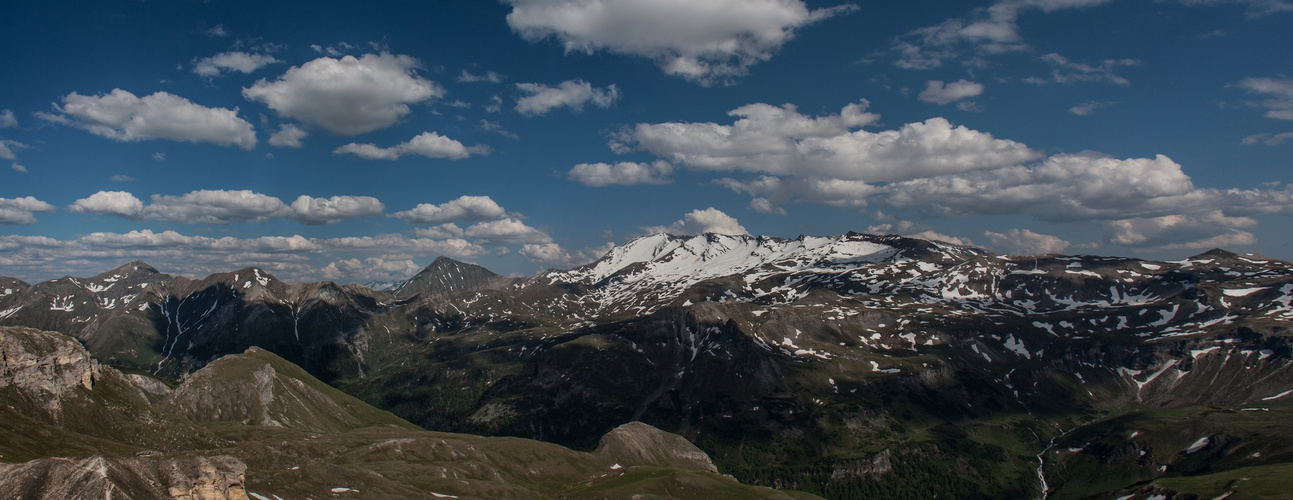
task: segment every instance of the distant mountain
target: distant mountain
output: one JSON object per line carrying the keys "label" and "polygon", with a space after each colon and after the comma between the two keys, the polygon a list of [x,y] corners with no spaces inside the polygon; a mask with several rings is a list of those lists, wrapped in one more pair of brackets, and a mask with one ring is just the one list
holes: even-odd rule
{"label": "distant mountain", "polygon": [[[718,470],[746,482],[843,498],[899,497],[1036,498],[1044,489],[1054,498],[1104,498],[1226,494],[1207,489],[1239,471],[1255,471],[1248,482],[1234,483],[1236,498],[1260,490],[1257,477],[1278,477],[1293,457],[1293,429],[1284,423],[1293,411],[1293,265],[1285,261],[1215,250],[1173,263],[1082,255],[1006,256],[974,248],[896,236],[851,233],[835,237],[641,236],[592,263],[516,281],[473,265],[440,258],[392,293],[326,283],[288,285],[253,267],[196,281],[151,273],[138,262],[93,279],[65,278],[44,283],[0,282],[0,323],[60,331],[79,339],[105,364],[177,378],[190,377],[219,357],[257,347],[298,364],[314,376],[427,429],[533,438],[590,450],[609,432],[635,420],[681,435],[707,453]],[[279,420],[272,405],[239,410],[241,418]]]}
{"label": "distant mountain", "polygon": [[408,298],[421,294],[436,294],[449,295],[454,293],[506,287],[512,281],[477,265],[459,262],[445,257],[439,257],[420,272],[390,291],[398,298]]}

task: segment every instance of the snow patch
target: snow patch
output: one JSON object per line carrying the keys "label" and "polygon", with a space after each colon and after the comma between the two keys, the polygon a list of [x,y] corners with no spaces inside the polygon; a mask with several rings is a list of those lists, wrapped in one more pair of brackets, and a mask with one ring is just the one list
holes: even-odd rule
{"label": "snow patch", "polygon": [[1188,448],[1185,451],[1186,454],[1192,454],[1197,452],[1208,446],[1210,443],[1210,437],[1204,437],[1199,439],[1195,442]]}

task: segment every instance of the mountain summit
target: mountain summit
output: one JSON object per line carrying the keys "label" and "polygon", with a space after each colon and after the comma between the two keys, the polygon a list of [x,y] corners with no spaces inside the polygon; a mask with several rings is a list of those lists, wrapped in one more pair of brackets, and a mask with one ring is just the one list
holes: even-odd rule
{"label": "mountain summit", "polygon": [[460,262],[446,257],[439,257],[424,269],[390,291],[397,297],[403,299],[426,293],[448,294],[506,286],[509,280],[478,265]]}

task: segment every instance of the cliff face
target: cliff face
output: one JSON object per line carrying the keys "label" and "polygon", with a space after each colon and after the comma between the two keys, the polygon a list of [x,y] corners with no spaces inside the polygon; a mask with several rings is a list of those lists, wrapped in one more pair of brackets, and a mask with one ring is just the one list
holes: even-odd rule
{"label": "cliff face", "polygon": [[230,456],[169,458],[92,456],[84,458],[55,458],[41,459],[15,465],[0,464],[0,490],[17,498],[33,500],[83,498],[108,498],[198,500],[248,500],[244,485],[245,465],[239,460]]}
{"label": "cliff face", "polygon": [[53,415],[61,413],[62,402],[79,388],[87,391],[93,389],[94,383],[101,375],[101,367],[80,344],[68,337],[49,335],[29,328],[7,327],[0,329],[0,390],[8,388],[14,390]]}

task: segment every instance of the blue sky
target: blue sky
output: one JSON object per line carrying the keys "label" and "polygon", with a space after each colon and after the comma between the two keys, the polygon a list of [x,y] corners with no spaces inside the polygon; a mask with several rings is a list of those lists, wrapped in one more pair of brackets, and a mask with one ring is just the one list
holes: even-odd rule
{"label": "blue sky", "polygon": [[340,2],[138,1],[52,2],[17,0],[0,7],[0,41],[6,52],[0,94],[0,274],[32,281],[99,272],[140,257],[167,272],[196,276],[254,265],[292,281],[324,279],[355,283],[408,277],[439,255],[475,262],[505,274],[522,275],[589,262],[612,245],[655,230],[689,235],[705,231],[789,237],[863,231],[918,235],[1011,253],[1059,252],[1178,258],[1216,247],[1292,259],[1293,59],[1293,3],[1286,0],[1028,0],[852,3],[814,0],[532,0],[344,3]]}

